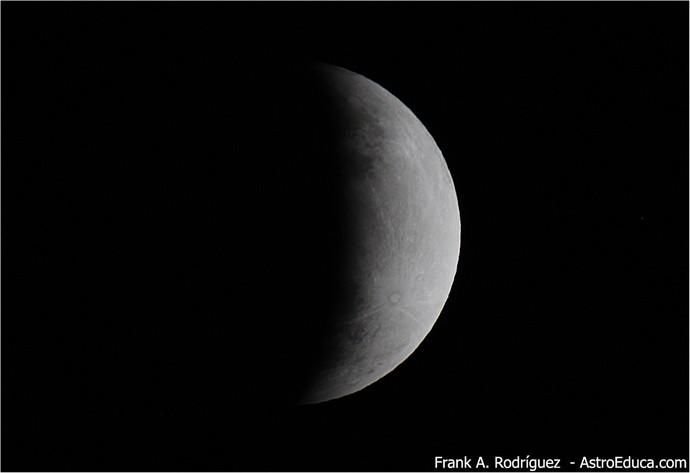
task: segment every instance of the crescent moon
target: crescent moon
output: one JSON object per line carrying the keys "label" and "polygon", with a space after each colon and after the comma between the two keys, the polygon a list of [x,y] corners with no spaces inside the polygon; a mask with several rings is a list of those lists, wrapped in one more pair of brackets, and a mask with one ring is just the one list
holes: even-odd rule
{"label": "crescent moon", "polygon": [[328,350],[302,402],[316,403],[338,398],[357,392],[387,375],[413,353],[430,331],[439,316],[451,290],[459,259],[461,226],[458,202],[453,180],[441,151],[428,131],[408,107],[378,84],[358,74],[339,67],[319,65],[318,70],[331,96],[334,109],[339,119],[336,148],[341,156],[352,231],[349,237],[352,252],[346,278],[351,286],[345,306],[349,309],[338,319],[326,341]]}

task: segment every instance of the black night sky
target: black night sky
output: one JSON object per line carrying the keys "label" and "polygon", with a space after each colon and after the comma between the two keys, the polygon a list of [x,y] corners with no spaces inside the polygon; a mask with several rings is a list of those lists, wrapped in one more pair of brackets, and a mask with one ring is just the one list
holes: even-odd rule
{"label": "black night sky", "polygon": [[[242,3],[2,3],[2,467],[3,471],[434,470],[433,456],[560,456],[564,462],[585,456],[688,457],[688,3]],[[451,294],[435,327],[416,352],[395,371],[363,391],[336,401],[306,407],[289,405],[309,361],[308,345],[318,331],[312,322],[330,301],[337,221],[328,219],[330,184],[318,162],[298,159],[321,118],[301,109],[306,93],[293,71],[312,60],[338,65],[375,80],[412,109],[442,149],[457,189],[462,222],[461,258]]]}

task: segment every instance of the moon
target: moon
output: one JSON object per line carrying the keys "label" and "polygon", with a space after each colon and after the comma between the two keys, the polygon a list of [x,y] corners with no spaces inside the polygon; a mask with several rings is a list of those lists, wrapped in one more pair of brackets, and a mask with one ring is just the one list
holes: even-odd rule
{"label": "moon", "polygon": [[440,314],[451,290],[459,259],[461,226],[457,196],[452,178],[441,151],[428,131],[408,107],[381,86],[361,75],[339,67],[319,64],[318,73],[329,93],[334,114],[338,117],[336,147],[342,166],[343,186],[349,214],[348,257],[350,262],[345,277],[348,288],[342,302],[343,312],[336,319],[324,343],[327,349],[302,402],[306,404],[323,402],[352,394],[372,384],[392,371],[413,353],[430,331]]}

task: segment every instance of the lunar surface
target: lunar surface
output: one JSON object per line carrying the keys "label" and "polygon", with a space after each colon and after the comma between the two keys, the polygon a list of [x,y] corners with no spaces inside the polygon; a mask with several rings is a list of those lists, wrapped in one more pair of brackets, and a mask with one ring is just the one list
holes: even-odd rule
{"label": "lunar surface", "polygon": [[344,187],[351,215],[350,262],[346,278],[350,287],[344,305],[348,312],[339,316],[326,343],[329,349],[303,402],[316,403],[341,397],[359,391],[392,371],[416,349],[432,328],[446,302],[457,269],[460,247],[460,216],[454,184],[441,152],[430,134],[409,108],[385,89],[365,77],[342,68],[324,65],[318,67],[332,97],[335,112],[340,118],[337,149],[345,163]]}

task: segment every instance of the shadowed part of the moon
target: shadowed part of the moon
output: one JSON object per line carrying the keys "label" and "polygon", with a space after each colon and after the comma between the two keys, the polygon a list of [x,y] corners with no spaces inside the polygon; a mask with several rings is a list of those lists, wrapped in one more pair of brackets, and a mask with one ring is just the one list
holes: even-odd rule
{"label": "shadowed part of the moon", "polygon": [[324,317],[327,328],[322,341],[320,361],[302,401],[308,403],[320,402],[344,396],[360,390],[388,374],[414,351],[429,332],[439,315],[448,296],[457,267],[460,245],[460,220],[457,199],[452,179],[441,152],[425,127],[403,103],[371,80],[342,68],[320,65],[316,69],[324,101],[329,104],[331,123],[329,140],[336,155],[330,154],[338,179],[340,200],[345,213],[339,243],[347,257],[337,279],[339,287],[332,312]]}

